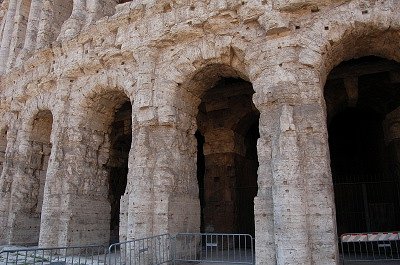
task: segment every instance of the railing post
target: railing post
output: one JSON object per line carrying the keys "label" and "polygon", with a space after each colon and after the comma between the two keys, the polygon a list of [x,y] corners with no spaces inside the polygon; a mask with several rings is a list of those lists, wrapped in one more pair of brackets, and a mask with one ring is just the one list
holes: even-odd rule
{"label": "railing post", "polygon": [[172,237],[172,253],[173,265],[176,265],[176,243],[177,235],[176,235]]}

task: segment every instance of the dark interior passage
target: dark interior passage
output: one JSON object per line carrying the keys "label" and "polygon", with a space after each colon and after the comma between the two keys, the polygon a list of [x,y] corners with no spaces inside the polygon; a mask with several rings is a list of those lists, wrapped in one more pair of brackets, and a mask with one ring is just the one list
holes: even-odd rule
{"label": "dark interior passage", "polygon": [[325,88],[325,96],[328,112],[328,125],[331,166],[334,185],[338,234],[364,232],[389,231],[396,231],[400,229],[400,217],[399,160],[396,155],[397,149],[395,144],[400,135],[390,136],[390,129],[392,125],[388,122],[390,117],[400,118],[396,110],[400,105],[400,83],[396,75],[400,70],[399,65],[394,62],[376,57],[367,57],[344,62],[332,71]]}
{"label": "dark interior passage", "polygon": [[258,130],[258,124],[259,114],[252,102],[252,96],[254,92],[250,83],[241,79],[225,78],[203,94],[197,119],[198,123],[198,131],[196,135],[198,145],[197,170],[200,193],[201,211],[201,232],[246,233],[254,235],[254,198],[257,192],[257,172],[258,166],[256,142],[259,137]]}
{"label": "dark interior passage", "polygon": [[110,159],[108,164],[110,172],[109,177],[109,199],[111,206],[110,237],[110,243],[119,242],[120,205],[121,197],[125,192],[127,184],[128,164],[129,152],[131,147],[132,135],[132,125],[131,121],[132,109],[131,103],[127,101],[116,111],[114,121],[112,125],[110,138],[111,144],[110,155]]}

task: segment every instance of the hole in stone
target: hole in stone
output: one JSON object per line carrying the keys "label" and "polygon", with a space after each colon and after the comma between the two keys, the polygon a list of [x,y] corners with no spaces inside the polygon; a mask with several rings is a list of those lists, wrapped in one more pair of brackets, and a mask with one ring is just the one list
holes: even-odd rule
{"label": "hole in stone", "polygon": [[311,12],[313,13],[318,12],[320,11],[318,7],[316,6],[315,6],[311,8]]}

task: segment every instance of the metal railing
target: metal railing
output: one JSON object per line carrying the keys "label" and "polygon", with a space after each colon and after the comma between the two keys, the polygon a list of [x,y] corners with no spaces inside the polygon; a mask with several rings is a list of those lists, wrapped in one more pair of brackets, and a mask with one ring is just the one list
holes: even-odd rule
{"label": "metal railing", "polygon": [[36,264],[47,265],[148,265],[175,264],[197,262],[235,264],[254,264],[254,241],[252,235],[242,234],[217,234],[187,233],[181,233],[172,238],[169,234],[160,235],[113,244],[108,247],[94,245],[86,246],[43,248],[32,247],[19,249],[15,248],[3,249],[0,253],[0,265]]}
{"label": "metal railing", "polygon": [[63,247],[41,248],[12,248],[0,250],[0,265],[23,264],[30,264],[71,265],[93,265],[106,264],[106,257],[107,249],[103,246],[89,245],[91,246],[75,246]]}
{"label": "metal railing", "polygon": [[130,241],[112,244],[108,250],[108,264],[113,265],[145,265],[150,264],[155,265],[168,263],[173,261],[173,256],[172,249],[173,242],[171,236],[168,234],[159,235],[145,238],[138,239]]}
{"label": "metal railing", "polygon": [[345,234],[340,237],[341,253],[343,264],[347,264],[355,262],[387,261],[400,261],[400,237],[398,232],[377,232],[374,233]]}
{"label": "metal railing", "polygon": [[225,234],[189,233],[180,233],[175,236],[174,257],[174,264],[178,264],[182,262],[202,262],[213,263],[236,264],[254,264],[254,247],[253,238],[251,235],[243,234]]}

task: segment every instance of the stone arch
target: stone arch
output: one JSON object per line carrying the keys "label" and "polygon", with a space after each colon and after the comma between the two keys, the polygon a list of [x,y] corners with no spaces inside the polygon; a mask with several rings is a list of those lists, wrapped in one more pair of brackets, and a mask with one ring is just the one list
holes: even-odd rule
{"label": "stone arch", "polygon": [[[60,110],[61,109],[53,107],[63,105],[54,99],[54,94],[47,93],[29,99],[24,107],[18,120],[18,131],[13,148],[15,153],[12,157],[13,161],[12,178],[12,184],[8,224],[8,242],[12,244],[38,244],[39,240],[40,232],[42,210],[47,186],[49,164],[53,161],[52,156],[54,155],[52,151],[54,144],[54,131],[58,129],[54,126],[58,121],[58,113],[54,109]],[[22,217],[26,222],[20,222]]]}
{"label": "stone arch", "polygon": [[[304,100],[309,105],[313,104],[318,110],[318,114],[313,114],[314,118],[308,117],[315,120],[319,127],[317,136],[302,136],[305,140],[318,139],[319,153],[317,162],[317,154],[313,154],[307,151],[301,161],[308,166],[303,167],[304,174],[310,175],[306,182],[310,190],[315,190],[316,185],[319,184],[319,194],[324,194],[324,198],[319,198],[320,202],[324,201],[323,208],[321,203],[316,204],[315,193],[309,193],[307,196],[309,212],[312,212],[314,217],[308,217],[310,229],[309,234],[310,245],[314,246],[319,251],[311,251],[313,261],[322,260],[335,250],[337,254],[336,216],[329,150],[328,137],[327,114],[326,103],[324,99],[324,90],[329,74],[334,67],[345,61],[372,55],[399,61],[399,53],[396,47],[398,36],[395,32],[399,30],[397,6],[389,7],[389,2],[381,2],[369,8],[356,7],[354,12],[342,13],[340,8],[331,8],[329,19],[322,19],[313,21],[313,25],[298,37],[303,47],[299,52],[299,67],[306,67],[310,72],[309,76],[315,80],[314,84],[309,84],[307,90],[310,98]],[[333,233],[319,225],[318,219],[323,220]],[[332,246],[332,250],[318,248],[323,243]],[[315,174],[315,170],[318,166],[321,174]],[[324,235],[329,240],[322,240],[320,235]],[[324,212],[318,217],[314,214]],[[312,101],[316,103],[308,103]]]}
{"label": "stone arch", "polygon": [[[128,171],[128,163],[132,140],[132,104],[124,89],[118,86],[113,88],[102,86],[101,81],[88,88],[73,99],[72,106],[71,121],[75,126],[68,129],[69,133],[77,136],[72,143],[79,153],[84,152],[85,156],[75,163],[81,165],[85,168],[76,168],[76,176],[72,179],[71,193],[74,198],[70,206],[74,208],[75,203],[84,202],[86,207],[74,210],[71,214],[77,217],[68,225],[81,233],[71,235],[70,242],[75,242],[91,244],[100,242],[106,244],[115,242],[125,238],[125,230],[127,211],[125,204],[125,194],[129,193],[130,183]],[[85,221],[85,227],[80,226],[83,217]],[[81,190],[76,187],[83,187]]]}
{"label": "stone arch", "polygon": [[[195,133],[198,128],[196,120],[199,112],[199,106],[205,93],[212,88],[219,85],[221,80],[229,80],[235,82],[235,80],[240,80],[248,85],[251,91],[251,85],[248,75],[248,63],[245,58],[245,52],[236,46],[231,39],[215,35],[210,35],[189,44],[183,49],[172,50],[166,51],[165,55],[166,59],[160,59],[163,63],[161,66],[156,68],[156,76],[161,78],[157,78],[155,82],[155,87],[161,86],[165,89],[153,92],[156,99],[158,92],[163,102],[158,104],[163,108],[162,104],[173,106],[173,109],[167,110],[170,115],[174,112],[174,119],[170,119],[159,117],[159,122],[164,125],[172,125],[173,127],[175,122],[179,124],[179,129],[183,139],[182,144],[186,144],[187,152],[181,163],[186,165],[182,172],[176,173],[176,176],[185,176],[185,182],[189,187],[177,187],[181,181],[178,177],[170,182],[170,186],[174,188],[172,196],[170,200],[175,197],[187,196],[186,201],[195,204],[198,200],[198,185],[196,177],[196,165],[192,163],[196,160],[196,143]],[[177,225],[171,229],[173,233],[183,229],[187,231],[198,231],[199,228],[200,212],[191,215],[185,223],[178,219],[178,214],[170,213],[176,219],[169,221]],[[186,194],[183,189],[189,189],[191,192],[190,196]],[[252,105],[252,98],[249,94],[249,101]],[[170,206],[170,210],[179,206]],[[183,212],[182,218],[186,215]],[[164,119],[169,121],[164,123]],[[155,178],[155,182],[160,181]],[[230,129],[235,127],[233,124]]]}
{"label": "stone arch", "polygon": [[[12,217],[9,221],[10,233],[10,242],[16,244],[38,244],[40,232],[40,223],[49,161],[51,156],[52,144],[51,137],[53,130],[53,114],[48,108],[38,109],[32,113],[27,123],[22,126],[25,132],[18,136],[23,141],[19,146],[18,154],[19,158],[16,163],[21,163],[21,167],[17,170],[15,178],[12,185],[11,212],[13,213]],[[26,222],[22,223],[18,222],[22,217]]]}
{"label": "stone arch", "polygon": [[[314,21],[312,26],[301,33],[300,42],[304,48],[299,52],[299,60],[302,64],[313,67],[318,70],[322,81],[325,82],[330,71],[341,62],[360,57],[372,55],[394,60],[400,61],[400,53],[397,45],[399,38],[397,31],[400,27],[399,20],[399,12],[400,7],[389,2],[378,2],[366,9],[362,5],[356,6],[354,12],[349,12],[343,13],[340,7],[329,10],[330,15],[322,18]],[[325,34],[320,34],[323,29]]]}

